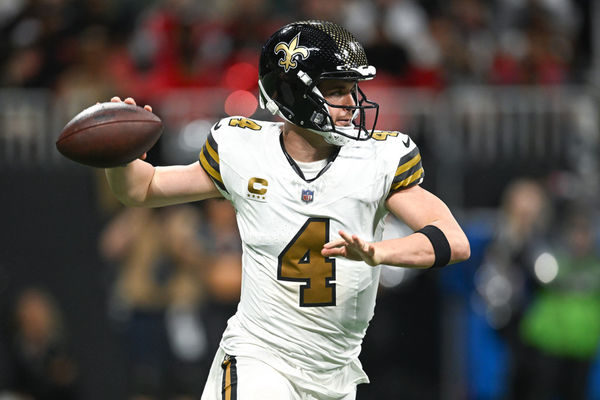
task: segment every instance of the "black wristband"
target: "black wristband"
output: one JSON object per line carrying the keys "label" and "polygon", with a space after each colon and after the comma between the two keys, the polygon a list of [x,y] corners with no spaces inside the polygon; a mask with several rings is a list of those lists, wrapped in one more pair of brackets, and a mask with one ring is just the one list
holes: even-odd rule
{"label": "black wristband", "polygon": [[433,225],[428,225],[415,232],[420,233],[424,235],[428,238],[432,245],[434,250],[435,257],[435,261],[431,268],[437,268],[442,267],[446,265],[450,262],[451,256],[451,250],[450,245],[445,235],[440,229]]}

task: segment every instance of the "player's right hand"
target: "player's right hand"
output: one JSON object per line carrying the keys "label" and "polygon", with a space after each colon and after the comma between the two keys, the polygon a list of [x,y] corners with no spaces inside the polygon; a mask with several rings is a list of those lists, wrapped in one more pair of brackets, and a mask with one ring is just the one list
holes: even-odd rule
{"label": "player's right hand", "polygon": [[[110,99],[111,102],[123,102],[127,104],[133,105],[137,105],[135,100],[131,97],[128,97],[123,100],[119,97],[115,96]],[[144,109],[150,112],[152,112],[152,108],[150,105],[146,105],[145,104]],[[147,153],[144,153],[143,155],[139,157],[140,159],[145,160],[147,157]]]}

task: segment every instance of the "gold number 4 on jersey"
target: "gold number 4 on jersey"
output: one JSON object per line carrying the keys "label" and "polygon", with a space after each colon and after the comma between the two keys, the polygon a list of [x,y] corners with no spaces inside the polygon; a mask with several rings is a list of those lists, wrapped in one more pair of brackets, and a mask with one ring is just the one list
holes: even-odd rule
{"label": "gold number 4 on jersey", "polygon": [[252,130],[258,130],[262,129],[262,126],[256,123],[256,122],[246,118],[232,118],[229,122],[229,126],[237,127],[242,128],[248,128]]}
{"label": "gold number 4 on jersey", "polygon": [[329,218],[309,218],[279,256],[278,271],[278,280],[297,282],[305,282],[300,287],[300,294],[299,305],[303,307],[336,306],[335,291],[336,285],[330,282],[335,279],[335,259],[325,257],[321,255],[322,246],[329,241]]}
{"label": "gold number 4 on jersey", "polygon": [[374,140],[382,141],[386,140],[389,136],[397,137],[399,133],[400,132],[394,131],[375,131],[372,136]]}

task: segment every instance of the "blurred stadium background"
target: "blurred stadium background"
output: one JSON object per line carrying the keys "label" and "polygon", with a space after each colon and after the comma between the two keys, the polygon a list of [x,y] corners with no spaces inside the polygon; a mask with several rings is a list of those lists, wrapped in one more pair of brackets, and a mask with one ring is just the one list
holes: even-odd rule
{"label": "blurred stadium background", "polygon": [[[541,381],[553,395],[573,380],[587,399],[600,399],[600,271],[599,210],[600,2],[583,0],[105,0],[0,0],[0,203],[2,207],[0,251],[0,399],[20,399],[18,393],[28,393],[34,399],[196,399],[226,319],[233,312],[239,281],[238,247],[230,211],[222,201],[157,211],[123,210],[107,192],[102,172],[71,163],[56,152],[54,143],[63,125],[82,109],[116,95],[134,97],[140,104],[150,104],[165,123],[165,133],[148,158],[157,165],[193,163],[211,124],[227,114],[269,119],[257,106],[257,62],[261,43],[279,26],[298,19],[326,19],[342,23],[360,39],[379,75],[362,89],[382,106],[378,129],[408,132],[422,150],[426,175],[424,186],[446,201],[465,228],[473,247],[470,261],[439,271],[384,270],[375,318],[368,333],[361,359],[374,384],[360,388],[358,399],[483,399],[520,398],[522,386]],[[556,299],[566,310],[542,312]],[[586,232],[591,246],[582,250]],[[390,229],[405,229],[394,220]]]}

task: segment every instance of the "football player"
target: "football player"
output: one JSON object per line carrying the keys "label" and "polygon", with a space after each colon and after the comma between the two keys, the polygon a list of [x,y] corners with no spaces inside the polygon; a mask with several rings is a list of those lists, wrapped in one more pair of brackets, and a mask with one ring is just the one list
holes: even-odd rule
{"label": "football player", "polygon": [[[283,120],[279,122],[259,121],[237,116],[220,120],[212,128],[195,164],[184,166],[155,167],[142,160],[105,171],[112,190],[123,203],[134,206],[160,206],[217,197],[227,198],[234,205],[243,245],[243,271],[241,297],[237,312],[228,322],[201,399],[355,399],[357,384],[369,382],[358,359],[363,338],[373,314],[381,264],[420,268],[439,267],[469,258],[469,242],[445,203],[419,185],[424,175],[420,153],[414,142],[404,133],[374,130],[378,105],[367,99],[357,84],[375,77],[375,68],[369,65],[362,46],[344,27],[325,21],[303,21],[284,26],[270,37],[262,49],[259,70],[260,105]],[[403,238],[382,241],[384,218],[390,211],[416,232]],[[374,113],[371,125],[366,127],[367,113]]]}

